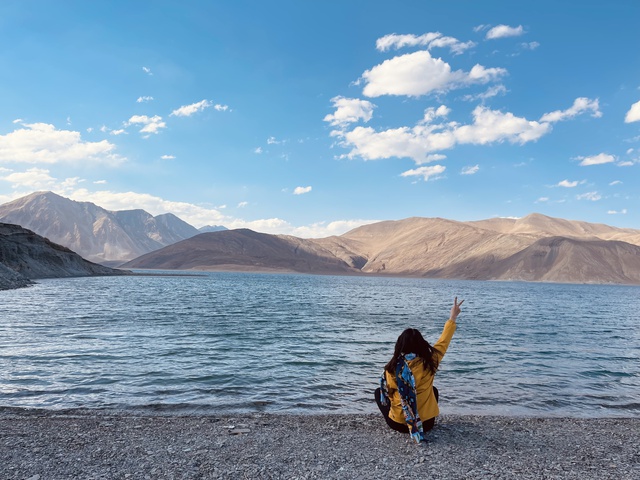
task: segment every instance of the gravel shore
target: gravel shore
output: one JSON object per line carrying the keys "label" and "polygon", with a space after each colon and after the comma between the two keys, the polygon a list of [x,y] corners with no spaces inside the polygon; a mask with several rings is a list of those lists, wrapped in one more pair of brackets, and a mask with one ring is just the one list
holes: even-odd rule
{"label": "gravel shore", "polygon": [[640,418],[615,419],[535,418],[443,415],[428,436],[429,443],[419,446],[411,442],[408,435],[392,432],[378,415],[294,415],[254,414],[230,416],[160,416],[73,411],[57,412],[37,410],[1,409],[0,414],[0,478],[25,480],[74,479],[196,479],[200,478],[269,479],[377,479],[425,477],[436,479],[510,478],[529,479],[640,479]]}

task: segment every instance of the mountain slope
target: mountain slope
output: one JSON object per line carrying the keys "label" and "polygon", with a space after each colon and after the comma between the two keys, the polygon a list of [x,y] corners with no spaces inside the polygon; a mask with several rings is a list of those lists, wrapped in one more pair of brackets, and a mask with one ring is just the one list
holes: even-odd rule
{"label": "mountain slope", "polygon": [[358,273],[353,268],[327,251],[311,242],[299,238],[281,235],[269,235],[245,229],[204,233],[142,256],[122,266],[128,268],[225,270],[282,271],[316,273]]}
{"label": "mountain slope", "polygon": [[549,217],[541,214],[534,213],[518,219],[496,218],[468,223],[485,229],[507,234],[524,235],[529,235],[539,238],[554,236],[588,239],[617,240],[640,246],[640,231],[636,230],[613,227],[603,224],[595,224],[586,222]]}
{"label": "mountain slope", "polygon": [[28,285],[31,279],[44,278],[53,278],[77,276],[110,275],[122,275],[130,272],[116,270],[93,263],[87,261],[75,253],[64,247],[56,244],[18,225],[0,223],[0,289],[15,288]]}
{"label": "mountain slope", "polygon": [[618,241],[594,240],[580,240],[562,237],[551,237],[538,240],[532,245],[510,257],[494,264],[485,272],[488,279],[539,281],[595,283],[621,283],[625,284],[640,283],[640,246]]}
{"label": "mountain slope", "polygon": [[135,210],[111,212],[89,202],[76,202],[50,192],[37,192],[0,206],[0,221],[18,224],[71,249],[87,259],[97,262],[121,262],[134,258],[143,254],[197,234],[198,230],[171,214],[160,215],[155,217],[142,210]]}
{"label": "mountain slope", "polygon": [[[317,239],[302,239],[290,236],[261,234],[247,230],[234,230],[202,234],[151,253],[127,263],[125,267],[181,269],[289,271],[318,273],[396,275],[485,280],[519,280],[587,283],[640,283],[640,246],[626,242],[599,239],[596,235],[631,238],[640,235],[638,231],[531,215],[522,222],[506,219],[495,219],[479,222],[459,222],[438,218],[412,218],[396,221],[388,221],[362,226],[343,235]],[[551,232],[561,232],[568,236],[550,235]]]}

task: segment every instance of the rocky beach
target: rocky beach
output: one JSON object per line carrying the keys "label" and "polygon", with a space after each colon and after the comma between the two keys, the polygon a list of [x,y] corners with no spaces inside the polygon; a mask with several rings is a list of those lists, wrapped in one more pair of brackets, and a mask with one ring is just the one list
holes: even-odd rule
{"label": "rocky beach", "polygon": [[423,477],[438,479],[498,478],[541,479],[640,479],[640,418],[547,418],[445,415],[440,417],[426,444],[416,445],[405,435],[390,430],[377,414],[323,415],[252,414],[231,416],[201,415],[180,416],[106,412],[98,410],[69,410],[65,411],[5,409],[0,411],[0,462],[3,479],[189,479],[193,478],[282,479],[375,479]]}

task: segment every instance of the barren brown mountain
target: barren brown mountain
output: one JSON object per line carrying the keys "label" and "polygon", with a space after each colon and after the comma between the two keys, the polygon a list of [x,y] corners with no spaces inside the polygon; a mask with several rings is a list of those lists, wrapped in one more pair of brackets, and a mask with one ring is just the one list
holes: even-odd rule
{"label": "barren brown mountain", "polygon": [[412,218],[396,221],[386,221],[359,227],[343,235],[317,239],[302,239],[290,236],[261,234],[247,230],[240,230],[202,234],[140,257],[124,265],[128,268],[285,271],[316,273],[394,275],[487,280],[513,280],[594,283],[640,283],[640,231],[547,217],[538,213],[519,219],[494,219],[472,222],[461,222],[437,218]]}
{"label": "barren brown mountain", "polygon": [[289,236],[264,234],[244,229],[204,233],[142,256],[127,263],[130,268],[176,269],[276,271],[318,273],[356,273],[349,265],[321,247],[311,241]]}

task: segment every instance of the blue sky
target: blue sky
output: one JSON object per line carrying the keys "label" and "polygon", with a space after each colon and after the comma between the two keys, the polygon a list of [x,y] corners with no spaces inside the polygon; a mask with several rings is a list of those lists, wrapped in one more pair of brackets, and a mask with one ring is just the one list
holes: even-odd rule
{"label": "blue sky", "polygon": [[310,237],[339,234],[363,223],[416,216],[474,220],[498,216],[519,217],[534,213],[640,229],[640,28],[640,2],[382,1],[201,1],[6,1],[0,5],[0,203],[43,189],[115,210],[142,208],[153,214],[172,212],[197,227],[209,224]]}

